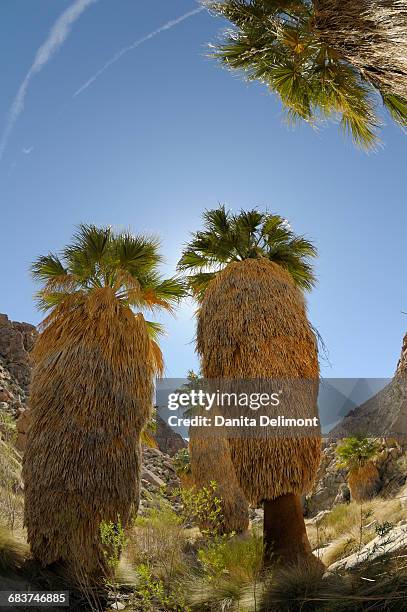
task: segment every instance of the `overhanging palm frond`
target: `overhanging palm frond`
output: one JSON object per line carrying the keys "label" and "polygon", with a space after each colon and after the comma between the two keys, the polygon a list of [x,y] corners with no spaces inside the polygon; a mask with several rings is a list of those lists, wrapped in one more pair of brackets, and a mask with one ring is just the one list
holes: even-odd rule
{"label": "overhanging palm frond", "polygon": [[382,94],[383,102],[393,119],[403,127],[407,126],[407,100],[399,96],[392,94]]}
{"label": "overhanging palm frond", "polygon": [[[216,45],[211,55],[230,70],[242,72],[247,79],[259,81],[267,86],[271,92],[278,95],[287,113],[287,118],[290,123],[305,121],[314,126],[320,125],[327,119],[338,121],[343,131],[351,136],[356,145],[367,150],[374,149],[380,142],[377,134],[381,124],[378,117],[376,105],[376,93],[380,93],[393,119],[402,126],[406,125],[407,101],[396,92],[385,90],[367,69],[362,69],[358,62],[352,62],[346,53],[334,43],[330,44],[328,30],[323,37],[318,26],[320,14],[315,12],[315,3],[307,0],[236,0],[210,1],[205,2],[213,14],[229,20],[233,27],[225,32],[222,43]],[[407,40],[407,35],[401,34],[400,25],[402,20],[401,15],[398,20],[398,34],[393,40]],[[357,32],[352,32],[352,47],[357,48]],[[339,16],[333,20],[339,26],[341,21]],[[391,32],[390,20],[385,27]],[[354,14],[360,9],[353,8]],[[339,1],[337,11],[341,10]]]}
{"label": "overhanging palm frond", "polygon": [[165,333],[165,328],[161,323],[145,320],[149,337],[153,340],[157,340],[159,337],[164,335]]}

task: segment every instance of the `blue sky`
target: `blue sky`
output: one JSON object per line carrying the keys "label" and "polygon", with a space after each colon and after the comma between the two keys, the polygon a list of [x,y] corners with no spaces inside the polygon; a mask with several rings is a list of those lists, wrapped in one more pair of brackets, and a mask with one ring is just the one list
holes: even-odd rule
{"label": "blue sky", "polygon": [[[259,85],[247,85],[206,57],[208,43],[215,40],[225,24],[202,11],[124,55],[76,98],[72,95],[118,51],[197,6],[192,0],[98,0],[89,5],[72,25],[69,35],[56,53],[30,77],[22,110],[12,128],[0,164],[0,263],[1,285],[0,310],[14,319],[38,323],[41,317],[32,301],[34,287],[27,270],[33,257],[60,248],[70,239],[75,225],[82,221],[131,228],[136,232],[150,232],[160,236],[167,263],[162,271],[172,274],[183,244],[191,231],[199,228],[202,210],[223,201],[230,208],[266,207],[288,218],[294,230],[315,240],[320,255],[317,264],[318,286],[308,298],[310,318],[322,335],[328,348],[330,364],[323,362],[322,374],[331,377],[385,377],[393,374],[407,324],[407,295],[405,279],[406,193],[406,139],[402,132],[388,122],[382,133],[384,145],[378,153],[367,155],[354,149],[332,125],[316,133],[306,125],[290,131],[283,123],[280,103]],[[13,101],[56,19],[73,3],[62,0],[2,0],[0,4],[1,51],[0,56],[0,131],[4,133]],[[193,343],[195,325],[193,304],[184,304],[175,319],[166,319],[168,335],[163,342],[168,376],[183,376],[188,369],[196,366]]]}

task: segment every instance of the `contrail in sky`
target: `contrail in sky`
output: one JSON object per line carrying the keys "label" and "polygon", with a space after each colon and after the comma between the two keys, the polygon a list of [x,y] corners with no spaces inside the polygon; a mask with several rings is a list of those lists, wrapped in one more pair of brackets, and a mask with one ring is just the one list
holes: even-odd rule
{"label": "contrail in sky", "polygon": [[163,32],[176,26],[185,20],[205,10],[205,7],[199,7],[175,19],[169,21],[164,25],[120,50],[109,60],[105,63],[103,67],[100,69],[74,93],[72,97],[75,98],[83,92],[90,86],[111,66],[119,60],[122,56],[135,49],[144,43]]}
{"label": "contrail in sky", "polygon": [[59,17],[52,26],[47,38],[38,50],[32,65],[19,88],[8,115],[3,135],[0,142],[0,162],[2,158],[14,126],[19,116],[23,110],[28,87],[32,79],[53,57],[63,44],[69,35],[74,24],[88,7],[99,0],[75,0]]}

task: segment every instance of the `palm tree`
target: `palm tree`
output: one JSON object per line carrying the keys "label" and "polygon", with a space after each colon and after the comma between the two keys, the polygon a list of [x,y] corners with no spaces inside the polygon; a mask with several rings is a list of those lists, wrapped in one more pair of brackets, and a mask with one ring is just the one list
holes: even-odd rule
{"label": "palm tree", "polygon": [[[303,290],[312,288],[315,281],[310,261],[317,254],[313,245],[302,236],[296,236],[282,217],[254,210],[233,214],[222,207],[204,213],[205,230],[196,232],[184,250],[179,265],[180,270],[189,274],[189,284],[200,303],[198,313],[197,348],[201,358],[202,372],[206,379],[246,380],[251,379],[309,379],[313,380],[311,393],[301,400],[304,412],[316,414],[316,406],[319,370],[316,337],[307,319]],[[265,560],[269,561],[272,550],[276,558],[295,559],[299,556],[311,554],[301,509],[300,497],[311,485],[320,461],[320,438],[316,435],[310,437],[276,437],[264,439],[228,439],[231,456],[239,484],[251,505],[264,507]]]}
{"label": "palm tree", "polygon": [[[203,429],[199,427],[191,427],[189,433],[189,455],[188,473],[180,475],[181,482],[195,487],[199,490],[210,487],[212,482],[216,482],[216,494],[221,501],[221,520],[217,528],[219,533],[227,534],[232,532],[243,533],[249,528],[249,512],[248,503],[239,485],[232,462],[228,443],[225,439],[206,436]],[[188,375],[188,381],[181,390],[185,390],[199,388],[203,380],[201,375],[190,371]],[[194,410],[191,406],[183,413],[190,416],[194,416]],[[205,522],[199,525],[203,529],[209,528]]]}
{"label": "palm tree", "polygon": [[72,242],[62,252],[62,257],[52,253],[38,258],[32,266],[33,278],[44,285],[37,295],[40,308],[50,312],[41,327],[41,332],[33,352],[34,364],[30,397],[32,423],[29,430],[23,468],[25,487],[25,522],[33,555],[45,566],[61,561],[75,574],[98,580],[106,570],[106,555],[100,540],[99,528],[102,522],[126,525],[133,509],[138,507],[140,467],[140,435],[151,414],[154,376],[162,368],[162,357],[155,339],[160,327],[147,322],[142,313],[146,310],[163,309],[171,311],[184,292],[182,284],[174,278],[161,279],[156,269],[161,260],[156,239],[127,232],[115,233],[108,227],[99,228],[93,225],[80,225]]}
{"label": "palm tree", "polygon": [[[238,481],[232,460],[229,446],[227,440],[220,437],[213,438],[205,436],[199,427],[191,427],[189,444],[191,463],[191,476],[193,485],[198,489],[209,488],[212,482],[216,482],[216,495],[221,501],[221,519],[216,531],[222,534],[243,533],[247,531],[249,524],[249,513],[248,502]],[[199,526],[205,529],[209,528],[205,523]]]}
{"label": "palm tree", "polygon": [[347,438],[337,448],[336,453],[339,459],[338,466],[339,467],[348,469],[348,482],[351,495],[351,498],[360,503],[368,500],[374,496],[378,490],[380,481],[378,469],[373,461],[378,452],[378,445],[375,440],[359,436]]}
{"label": "palm tree", "polygon": [[[340,118],[340,126],[345,132],[349,132],[357,145],[367,149],[374,148],[378,142],[377,129],[380,125],[376,107],[377,93],[396,122],[403,126],[407,125],[407,0],[312,0],[208,0],[207,4],[214,13],[229,20],[235,28],[226,32],[224,42],[218,45],[214,54],[228,69],[244,71],[250,80],[257,80],[267,85],[269,89],[280,97],[290,122],[302,120],[315,125],[328,118]],[[372,9],[364,11],[368,5]]]}

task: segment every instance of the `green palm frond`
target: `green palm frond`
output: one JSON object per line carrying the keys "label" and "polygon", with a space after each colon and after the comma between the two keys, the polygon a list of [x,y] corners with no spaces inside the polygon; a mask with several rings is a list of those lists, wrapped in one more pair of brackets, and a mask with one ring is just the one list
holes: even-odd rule
{"label": "green palm frond", "polygon": [[37,281],[45,283],[54,278],[67,275],[67,271],[58,256],[50,252],[48,255],[38,257],[31,267],[31,271],[33,278]]}
{"label": "green palm frond", "polygon": [[336,47],[328,45],[326,40],[322,40],[316,26],[314,3],[304,0],[235,0],[213,1],[209,0],[205,3],[215,15],[226,19],[234,26],[226,31],[221,42],[214,47],[211,56],[230,70],[241,72],[249,81],[256,80],[266,85],[270,91],[279,97],[285,110],[288,122],[292,124],[305,121],[313,126],[320,125],[327,120],[337,121],[341,129],[352,138],[355,145],[367,150],[374,149],[380,142],[377,134],[381,125],[377,113],[376,93],[381,93],[384,104],[396,122],[405,127],[407,116],[407,101],[395,95],[385,94],[356,66],[343,57]]}
{"label": "green palm frond", "polygon": [[148,334],[151,339],[156,341],[159,337],[164,335],[165,333],[165,329],[163,325],[157,322],[150,321],[146,320],[145,322],[147,327]]}
{"label": "green palm frond", "polygon": [[317,254],[315,246],[303,236],[297,236],[283,217],[261,212],[255,209],[238,213],[226,212],[225,207],[221,206],[217,209],[206,211],[203,216],[204,229],[193,234],[191,239],[184,249],[177,268],[182,272],[186,273],[190,290],[198,300],[202,298],[207,287],[219,271],[232,261],[241,261],[245,259],[265,257],[287,269],[298,286],[309,291],[315,284],[311,261]]}
{"label": "green palm frond", "polygon": [[114,242],[114,251],[120,266],[125,269],[130,273],[138,275],[143,270],[148,270],[158,265],[162,260],[158,250],[160,243],[157,239],[144,236],[135,236],[129,232],[125,232],[118,235]]}
{"label": "green palm frond", "polygon": [[31,270],[34,279],[43,285],[36,297],[41,310],[52,309],[71,296],[80,292],[87,293],[99,288],[109,287],[115,292],[117,299],[140,310],[162,309],[171,310],[187,292],[183,281],[174,277],[166,279],[161,277],[158,271],[158,266],[161,261],[159,250],[159,241],[155,238],[142,235],[134,235],[129,232],[116,233],[109,227],[99,227],[87,224],[79,225],[71,243],[65,247],[60,256],[51,253],[46,256],[39,257],[32,265]]}
{"label": "green palm frond", "polygon": [[394,120],[398,123],[403,126],[407,126],[407,100],[399,96],[392,94],[382,94],[383,102],[389,112]]}
{"label": "green palm frond", "polygon": [[54,292],[46,290],[36,292],[34,297],[38,309],[43,312],[47,312],[49,310],[54,308],[63,302],[67,298],[68,294],[63,292]]}

